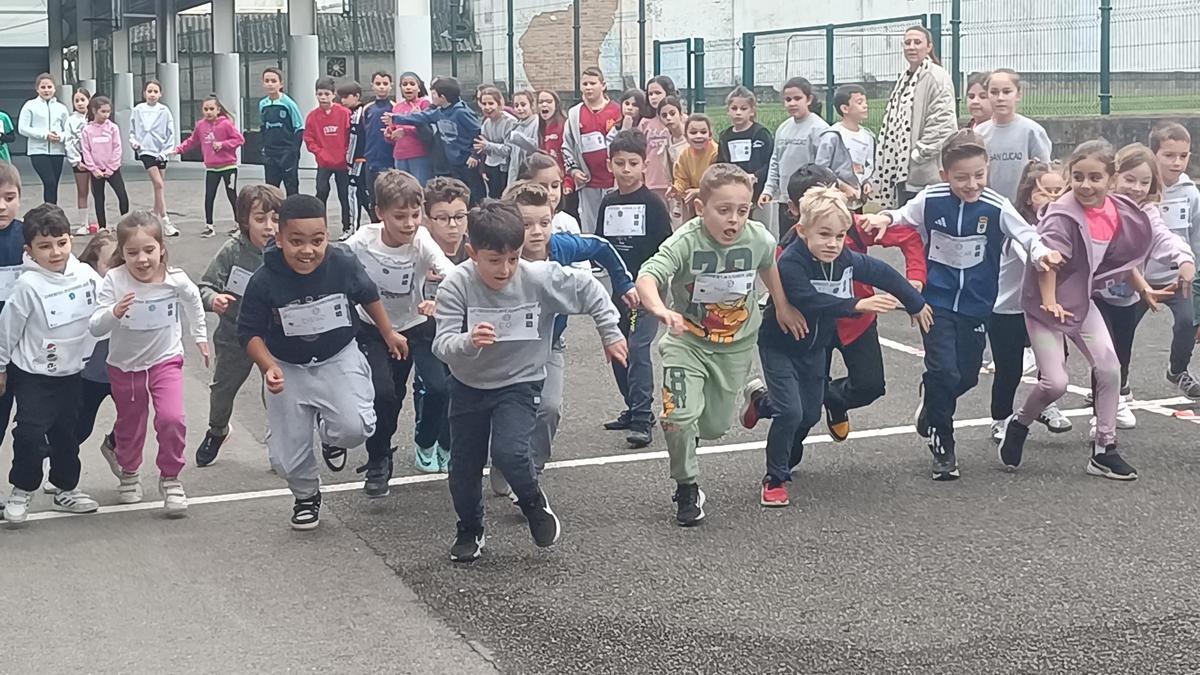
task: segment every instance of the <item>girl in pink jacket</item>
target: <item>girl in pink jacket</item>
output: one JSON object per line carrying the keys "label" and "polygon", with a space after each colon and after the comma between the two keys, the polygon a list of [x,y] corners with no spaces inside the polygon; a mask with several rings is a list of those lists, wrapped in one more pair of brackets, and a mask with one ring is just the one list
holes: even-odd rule
{"label": "girl in pink jacket", "polygon": [[111,121],[112,107],[110,100],[104,96],[95,96],[89,102],[87,115],[88,121],[81,133],[81,145],[82,165],[91,175],[91,186],[99,227],[106,228],[105,200],[105,182],[111,186],[117,197],[121,216],[129,212],[129,200],[120,170],[122,161],[122,141],[119,128]]}
{"label": "girl in pink jacket", "polygon": [[215,232],[213,221],[214,203],[218,188],[222,183],[231,208],[231,213],[236,212],[238,156],[237,151],[244,142],[244,136],[238,129],[232,117],[216,95],[212,94],[204,99],[202,105],[202,119],[196,122],[193,134],[168,154],[184,154],[199,145],[206,169],[205,186],[205,210],[206,226],[201,237],[212,237]]}

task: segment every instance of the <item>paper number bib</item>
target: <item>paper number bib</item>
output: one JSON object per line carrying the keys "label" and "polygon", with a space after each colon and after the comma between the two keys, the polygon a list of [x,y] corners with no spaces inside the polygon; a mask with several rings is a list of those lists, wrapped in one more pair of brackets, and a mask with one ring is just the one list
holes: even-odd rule
{"label": "paper number bib", "polygon": [[853,297],[852,287],[853,279],[853,268],[846,268],[839,280],[812,280],[811,283],[816,291],[823,294],[844,299],[848,299]]}
{"label": "paper number bib", "polygon": [[1161,202],[1160,208],[1165,225],[1172,230],[1184,230],[1189,228],[1190,224],[1188,218],[1188,204],[1186,200],[1179,199]]}
{"label": "paper number bib", "polygon": [[607,150],[607,142],[604,134],[600,132],[590,132],[592,133],[583,134],[581,138],[581,146],[583,153],[589,153]]}
{"label": "paper number bib", "polygon": [[178,308],[175,294],[169,294],[146,299],[135,299],[121,321],[124,326],[133,330],[157,330],[178,324]]}
{"label": "paper number bib", "polygon": [[964,237],[952,237],[938,230],[930,231],[929,259],[952,268],[963,270],[976,266],[982,262],[988,241],[986,235],[976,235]]}
{"label": "paper number bib", "polygon": [[48,327],[52,329],[89,317],[97,307],[95,292],[91,282],[85,280],[71,287],[57,291],[41,298],[41,302],[46,318]]}
{"label": "paper number bib", "polygon": [[286,337],[294,337],[315,336],[337,329],[351,326],[350,305],[344,294],[333,294],[311,302],[281,307],[278,310],[283,331]]}
{"label": "paper number bib", "polygon": [[646,206],[642,204],[610,206],[605,209],[604,230],[605,236],[644,236],[646,232]]}
{"label": "paper number bib", "polygon": [[717,273],[703,273],[696,276],[693,286],[692,301],[698,304],[729,303],[736,301],[749,295],[753,289],[756,271],[748,270],[744,271]]}
{"label": "paper number bib", "polygon": [[745,162],[751,159],[753,141],[747,139],[729,141],[728,146],[729,157],[731,162],[736,163]]}
{"label": "paper number bib", "polygon": [[18,266],[0,267],[0,302],[7,302],[11,296],[13,286],[22,272],[22,266]]}
{"label": "paper number bib", "polygon": [[472,328],[484,322],[491,324],[496,329],[496,342],[519,341],[531,341],[540,339],[539,326],[540,314],[540,303],[535,302],[508,308],[490,308],[468,307],[468,325]]}
{"label": "paper number bib", "polygon": [[241,297],[244,295],[248,283],[253,273],[250,271],[238,266],[233,266],[230,271],[225,290],[229,293]]}
{"label": "paper number bib", "polygon": [[369,277],[377,284],[381,291],[398,295],[408,295],[412,290],[414,285],[415,267],[412,262],[400,262],[392,258],[378,255],[368,252],[364,259],[365,267]]}

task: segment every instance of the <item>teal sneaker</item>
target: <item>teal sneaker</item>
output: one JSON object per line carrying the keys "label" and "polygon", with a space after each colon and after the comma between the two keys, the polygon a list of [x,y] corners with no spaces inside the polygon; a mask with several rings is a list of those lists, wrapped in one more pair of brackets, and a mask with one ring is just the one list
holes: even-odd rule
{"label": "teal sneaker", "polygon": [[435,443],[439,470],[440,473],[448,473],[448,468],[450,457],[450,450],[441,446],[440,443]]}
{"label": "teal sneaker", "polygon": [[422,448],[418,445],[414,445],[414,464],[417,470],[424,473],[437,473],[440,469],[436,446],[436,444],[428,448]]}

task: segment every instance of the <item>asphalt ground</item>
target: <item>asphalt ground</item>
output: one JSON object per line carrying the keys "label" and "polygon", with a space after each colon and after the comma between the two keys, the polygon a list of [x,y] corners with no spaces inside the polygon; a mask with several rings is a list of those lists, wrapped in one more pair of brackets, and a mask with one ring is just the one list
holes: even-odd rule
{"label": "asphalt ground", "polygon": [[[84,447],[82,487],[103,504],[100,514],[68,517],[49,511],[50,497],[38,497],[37,512],[22,529],[0,527],[0,599],[9,610],[0,644],[0,673],[67,667],[84,672],[669,673],[1200,673],[1200,569],[1195,555],[1200,525],[1194,423],[1173,414],[1188,407],[1164,379],[1170,317],[1149,316],[1139,334],[1132,376],[1139,426],[1119,434],[1123,455],[1139,469],[1140,480],[1124,485],[1085,475],[1087,412],[1078,388],[1061,400],[1076,429],[1055,436],[1036,426],[1019,472],[1003,471],[987,434],[990,375],[959,403],[960,482],[930,482],[929,455],[910,425],[921,369],[919,336],[902,315],[881,320],[889,394],[852,417],[854,436],[836,445],[817,427],[791,488],[792,507],[768,511],[757,505],[767,422],[750,432],[739,427],[702,449],[700,482],[708,497],[706,523],[688,531],[675,526],[664,444],[658,431],[651,447],[636,452],[600,424],[620,412],[620,400],[588,319],[574,318],[568,332],[567,402],[545,488],[564,525],[563,541],[549,550],[534,548],[522,517],[504,498],[489,498],[486,554],[470,566],[448,562],[455,520],[443,477],[416,474],[408,454],[399,454],[391,497],[368,502],[351,472],[328,473],[321,528],[307,534],[289,530],[291,498],[267,464],[257,375],[237,397],[233,434],[215,465],[182,474],[193,507],[183,521],[163,519],[149,478],[146,503],[116,506],[116,483],[97,451],[98,432]],[[197,279],[221,240],[199,238],[202,186],[192,175],[168,183],[169,209],[185,235],[168,243],[173,261]],[[208,373],[190,346],[185,371],[189,456],[204,436]],[[130,182],[135,207],[149,204],[149,184]],[[412,416],[405,409],[396,443],[409,447]],[[1072,383],[1087,384],[1082,359],[1072,356]],[[105,403],[97,429],[112,423],[112,408]],[[365,460],[365,450],[351,451],[350,468]],[[232,226],[220,203],[218,231]],[[25,209],[39,188],[28,182]]]}

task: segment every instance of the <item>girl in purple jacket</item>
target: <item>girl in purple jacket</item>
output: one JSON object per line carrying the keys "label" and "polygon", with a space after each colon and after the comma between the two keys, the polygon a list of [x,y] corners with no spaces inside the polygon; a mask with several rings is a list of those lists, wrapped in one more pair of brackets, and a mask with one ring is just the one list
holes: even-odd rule
{"label": "girl in purple jacket", "polygon": [[1029,426],[1048,405],[1064,395],[1068,381],[1063,335],[1069,339],[1091,364],[1095,382],[1093,391],[1096,426],[1089,444],[1088,474],[1127,482],[1137,478],[1136,470],[1118,455],[1116,437],[1116,416],[1120,385],[1120,364],[1106,325],[1092,298],[1094,291],[1125,282],[1146,258],[1152,241],[1152,225],[1146,213],[1129,198],[1112,193],[1116,174],[1113,149],[1106,141],[1087,141],[1076,148],[1068,162],[1069,191],[1046,208],[1037,230],[1045,245],[1062,253],[1065,262],[1056,270],[1042,272],[1027,267],[1022,292],[1022,307],[1041,378],[1015,415],[1008,419],[998,453],[1003,465],[1018,467]]}

